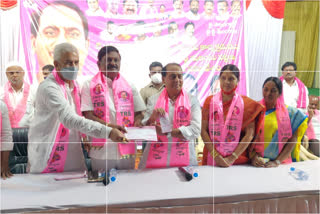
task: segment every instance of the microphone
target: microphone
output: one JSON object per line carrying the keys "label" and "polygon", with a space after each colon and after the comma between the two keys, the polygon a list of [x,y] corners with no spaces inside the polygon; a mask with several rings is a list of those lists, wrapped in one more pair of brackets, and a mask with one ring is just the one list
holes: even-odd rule
{"label": "microphone", "polygon": [[184,167],[180,167],[178,168],[180,172],[182,172],[185,177],[187,181],[189,181],[193,179],[193,177]]}

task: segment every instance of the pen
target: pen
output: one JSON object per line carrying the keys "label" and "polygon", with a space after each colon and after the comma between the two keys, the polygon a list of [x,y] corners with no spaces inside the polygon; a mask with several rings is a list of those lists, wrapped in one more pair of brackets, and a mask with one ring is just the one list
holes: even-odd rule
{"label": "pen", "polygon": [[180,167],[178,168],[180,172],[182,172],[185,177],[187,181],[189,181],[193,179],[193,177],[184,167]]}

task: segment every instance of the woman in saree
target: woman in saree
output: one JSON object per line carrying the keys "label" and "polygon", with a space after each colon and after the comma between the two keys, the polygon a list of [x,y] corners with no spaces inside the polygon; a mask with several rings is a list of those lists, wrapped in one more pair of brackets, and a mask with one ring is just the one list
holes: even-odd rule
{"label": "woman in saree", "polygon": [[247,150],[248,146],[255,136],[258,125],[262,120],[264,108],[261,104],[245,96],[239,95],[236,91],[240,76],[239,70],[235,65],[229,64],[223,67],[220,73],[219,78],[221,91],[214,95],[208,97],[205,102],[202,111],[202,122],[201,135],[205,145],[203,152],[203,165],[211,165],[223,167],[228,167],[234,164],[244,164],[249,162]]}
{"label": "woman in saree", "polygon": [[251,148],[250,154],[251,164],[257,167],[276,167],[283,163],[290,163],[293,161],[299,161],[300,147],[302,137],[307,127],[307,115],[304,114],[299,110],[293,107],[287,106],[284,103],[282,92],[282,83],[280,79],[276,77],[268,77],[263,84],[263,99],[261,100],[261,104],[265,105],[266,109],[265,116],[259,130],[259,133],[254,143]]}

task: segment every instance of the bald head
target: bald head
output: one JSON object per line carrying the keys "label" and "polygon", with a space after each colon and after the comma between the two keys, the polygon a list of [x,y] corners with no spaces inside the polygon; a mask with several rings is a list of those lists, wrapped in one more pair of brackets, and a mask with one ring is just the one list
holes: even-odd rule
{"label": "bald head", "polygon": [[316,109],[320,108],[319,107],[319,97],[317,96],[312,96],[314,95],[310,96],[309,97],[309,108],[313,110]]}
{"label": "bald head", "polygon": [[22,88],[24,79],[25,72],[22,66],[18,64],[11,64],[6,67],[6,75],[13,88],[16,90],[20,90]]}

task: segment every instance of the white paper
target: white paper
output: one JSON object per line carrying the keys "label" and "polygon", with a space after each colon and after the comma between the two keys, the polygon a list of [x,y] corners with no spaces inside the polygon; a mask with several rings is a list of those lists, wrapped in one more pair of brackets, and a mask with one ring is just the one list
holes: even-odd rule
{"label": "white paper", "polygon": [[125,127],[127,128],[127,132],[125,135],[128,140],[135,141],[157,141],[157,135],[155,126],[145,126],[141,128],[139,127]]}
{"label": "white paper", "polygon": [[167,113],[166,112],[165,116],[160,117],[160,122],[162,133],[171,133],[172,131],[172,125],[169,119],[169,117]]}
{"label": "white paper", "polygon": [[63,173],[54,177],[54,178],[56,181],[65,180],[77,179],[86,177],[87,175],[86,171],[82,172],[69,172]]}

